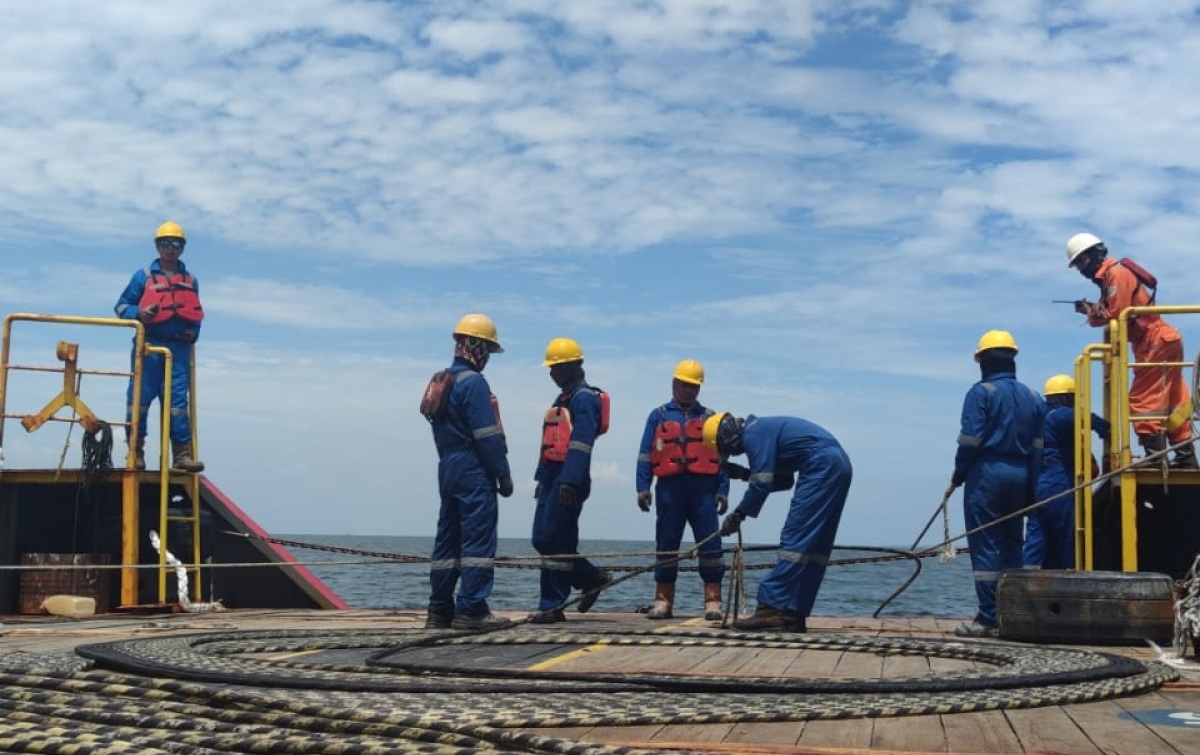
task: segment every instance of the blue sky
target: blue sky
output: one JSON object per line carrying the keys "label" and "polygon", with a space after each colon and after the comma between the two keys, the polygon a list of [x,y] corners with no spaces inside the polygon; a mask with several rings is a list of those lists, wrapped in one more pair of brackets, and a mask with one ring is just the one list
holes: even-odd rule
{"label": "blue sky", "polygon": [[[4,3],[0,81],[0,310],[108,316],[131,273],[153,260],[152,231],[167,218],[183,224],[208,316],[198,348],[199,445],[213,481],[273,533],[432,535],[437,509],[435,450],[416,405],[428,375],[451,359],[450,329],[465,312],[491,314],[506,349],[485,372],[502,406],[518,493],[501,503],[501,536],[528,537],[540,418],[556,391],[540,361],[548,340],[567,335],[584,346],[588,379],[613,395],[612,430],[596,444],[593,495],[580,522],[584,537],[653,539],[653,517],[635,508],[633,469],[646,414],[669,398],[672,366],[693,357],[708,370],[700,401],[721,411],[802,416],[831,429],[850,453],[856,472],[838,543],[909,544],[934,510],[950,477],[963,393],[978,377],[972,349],[984,330],[1008,328],[1020,343],[1019,376],[1038,389],[1099,335],[1068,308],[1049,301],[1096,295],[1065,263],[1065,239],[1088,229],[1159,275],[1161,303],[1200,302],[1193,241],[1200,233],[1200,113],[1197,3],[1179,2],[667,0],[360,2],[297,0],[282,14],[267,2],[109,2]],[[68,432],[60,423],[30,435],[10,421],[3,448],[8,468],[55,466]],[[80,332],[83,366],[121,369],[128,357],[127,333]],[[30,327],[16,330],[14,359],[53,363],[53,343],[72,334]],[[124,381],[87,377],[82,396],[104,417],[123,412]],[[33,378],[10,381],[10,411],[37,410],[58,390]],[[744,532],[759,543],[776,539],[789,498],[777,493]],[[1192,323],[1180,322],[1189,355],[1200,337]]]}

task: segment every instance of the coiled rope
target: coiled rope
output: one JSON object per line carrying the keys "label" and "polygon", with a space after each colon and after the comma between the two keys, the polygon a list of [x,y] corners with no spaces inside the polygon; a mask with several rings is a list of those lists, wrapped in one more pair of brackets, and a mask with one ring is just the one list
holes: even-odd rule
{"label": "coiled rope", "polygon": [[[1064,705],[1142,693],[1178,677],[1169,666],[1088,651],[969,642],[826,635],[793,636],[680,630],[668,634],[646,631],[568,633],[524,627],[477,635],[409,630],[226,632],[127,640],[81,646],[76,655],[13,653],[0,658],[0,751],[64,754],[155,753],[423,753],[449,755],[529,752],[568,755],[628,755],[645,751],[525,733],[528,728],[777,722],[904,716]],[[877,656],[922,656],[963,662],[961,670],[882,679],[779,678],[773,670],[762,676],[710,676],[705,673],[557,673],[504,666],[502,647],[580,647],[621,652],[623,648],[662,647],[671,655],[736,647],[795,656],[800,652],[862,653]]]}

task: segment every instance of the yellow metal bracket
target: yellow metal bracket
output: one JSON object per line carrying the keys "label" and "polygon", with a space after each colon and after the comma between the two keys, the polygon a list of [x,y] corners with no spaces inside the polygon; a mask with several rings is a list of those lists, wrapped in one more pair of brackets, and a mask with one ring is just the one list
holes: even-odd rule
{"label": "yellow metal bracket", "polygon": [[63,376],[63,390],[38,413],[24,416],[20,421],[26,431],[32,433],[46,423],[62,408],[69,406],[78,414],[80,424],[90,433],[99,431],[100,423],[96,416],[77,394],[76,387],[78,372],[77,368],[78,344],[59,341],[56,350],[56,357],[64,363]]}

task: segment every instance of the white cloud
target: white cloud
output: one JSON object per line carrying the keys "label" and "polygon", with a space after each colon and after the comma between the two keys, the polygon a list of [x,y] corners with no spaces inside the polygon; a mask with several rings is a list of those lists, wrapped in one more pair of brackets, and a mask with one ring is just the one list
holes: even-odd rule
{"label": "white cloud", "polygon": [[[539,363],[547,339],[577,336],[589,354],[589,374],[612,391],[618,414],[597,452],[595,510],[632,510],[631,463],[646,411],[666,398],[665,373],[684,355],[702,359],[710,377],[703,396],[739,411],[809,415],[843,438],[857,469],[844,539],[894,543],[902,518],[879,530],[865,512],[886,499],[920,525],[948,476],[962,393],[975,376],[970,354],[979,332],[1002,325],[1019,335],[1023,375],[1035,386],[1098,336],[1050,299],[1095,295],[1063,262],[1064,239],[1085,227],[1158,272],[1172,301],[1200,301],[1193,268],[1200,124],[1191,73],[1198,68],[1194,3],[889,1],[673,0],[368,2],[303,0],[283,14],[268,5],[207,1],[169,7],[119,1],[14,4],[0,33],[7,64],[1,72],[0,303],[6,309],[108,314],[130,273],[153,258],[148,235],[167,216],[189,229],[188,255],[210,314],[199,346],[202,449],[218,482],[275,529],[321,532],[337,504],[336,530],[431,532],[434,454],[414,404],[427,374],[449,358],[449,328],[464,311],[493,313],[508,351],[488,369],[504,407],[519,484],[528,484],[540,415],[554,392]],[[125,361],[128,333],[84,349],[107,364]],[[529,510],[511,505],[502,526],[510,537],[527,535]],[[337,470],[391,470],[403,483]],[[1194,348],[1200,329],[1187,324],[1184,343]],[[766,516],[781,519],[784,501],[771,501]],[[622,536],[600,517],[594,533]]]}

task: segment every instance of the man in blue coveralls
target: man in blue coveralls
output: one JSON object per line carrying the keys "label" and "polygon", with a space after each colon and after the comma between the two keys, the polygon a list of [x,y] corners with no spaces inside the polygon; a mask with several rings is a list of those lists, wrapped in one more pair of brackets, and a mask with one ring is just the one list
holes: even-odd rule
{"label": "man in blue coveralls", "polygon": [[[487,601],[493,589],[498,520],[498,496],[509,497],[514,488],[506,455],[507,451],[498,406],[482,373],[492,353],[502,352],[494,322],[484,314],[468,314],[461,319],[453,332],[455,347],[453,364],[448,368],[454,379],[443,410],[431,419],[433,436],[439,457],[438,475],[441,504],[431,562],[430,580],[431,586],[426,628],[449,628],[469,630],[491,630],[509,625],[509,619],[491,614]],[[457,598],[454,591],[461,578]]]}
{"label": "man in blue coveralls", "polygon": [[[1023,556],[1024,568],[1071,569],[1075,567],[1075,495],[1071,491],[1074,486],[1075,438],[1075,381],[1070,375],[1060,374],[1047,379],[1043,391],[1046,407],[1043,438],[1043,459],[1038,478],[1036,498],[1039,502],[1049,501],[1028,514]],[[1108,438],[1110,422],[1091,412],[1091,428],[1102,438]]]}
{"label": "man in blue coveralls", "polygon": [[789,511],[781,532],[777,565],[759,582],[755,614],[734,623],[734,628],[752,631],[804,632],[824,575],[852,479],[852,466],[848,456],[831,433],[812,422],[794,417],[757,417],[749,414],[744,420],[722,412],[707,419],[703,428],[704,442],[724,457],[746,453],[749,468],[727,463],[723,465],[730,476],[750,483],[740,503],[722,522],[721,533],[724,537],[738,532],[745,517],[757,517],[769,493],[792,488],[793,476],[797,477]]}
{"label": "man in blue coveralls", "polygon": [[581,613],[590,610],[604,586],[611,582],[611,577],[586,559],[578,557],[578,522],[582,507],[590,493],[590,470],[592,449],[596,438],[608,429],[608,395],[587,384],[582,366],[584,355],[578,343],[569,338],[556,338],[548,344],[543,365],[550,368],[550,376],[561,392],[544,417],[541,450],[535,476],[537,501],[532,532],[532,544],[541,556],[539,609],[528,618],[531,623],[546,624],[566,621],[561,605],[569,598],[572,587],[585,592],[576,608]]}
{"label": "man in blue coveralls", "polygon": [[[657,620],[672,618],[679,559],[677,555],[685,525],[690,524],[694,541],[699,543],[716,534],[719,526],[718,515],[726,513],[729,477],[720,471],[720,456],[702,442],[703,422],[714,413],[696,400],[705,376],[703,368],[696,360],[687,359],[676,365],[672,383],[672,401],[655,408],[648,416],[641,442],[636,468],[637,506],[647,513],[653,505],[656,510],[656,546],[658,566],[655,571],[656,590],[654,603],[646,618]],[[722,620],[721,584],[725,568],[720,537],[714,537],[701,547],[698,568],[704,587],[704,619],[712,621]],[[656,477],[657,502],[651,492],[651,484]]]}
{"label": "man in blue coveralls", "polygon": [[[186,243],[185,231],[176,222],[168,221],[157,227],[154,244],[159,257],[148,266],[135,272],[113,309],[119,318],[142,321],[144,327],[146,345],[168,347],[172,358],[169,433],[173,450],[172,468],[188,472],[203,472],[204,464],[193,457],[193,438],[189,412],[190,375],[193,346],[199,336],[203,310],[199,302],[198,283],[181,260]],[[137,436],[133,441],[135,445],[135,468],[146,468],[144,452],[149,407],[155,398],[161,399],[165,379],[166,355],[150,353],[143,356]],[[127,422],[132,418],[134,383],[131,377],[127,393]],[[131,365],[138,356],[132,354]]]}
{"label": "man in blue coveralls", "polygon": [[1011,333],[994,329],[981,336],[975,353],[982,379],[972,386],[964,398],[952,486],[964,485],[964,513],[978,605],[975,619],[956,628],[955,634],[966,637],[997,637],[996,590],[1001,571],[1022,567],[1022,518],[1013,514],[1035,500],[1037,480],[1042,458],[1045,407],[1042,397],[1016,379],[1015,357],[1019,351]]}

